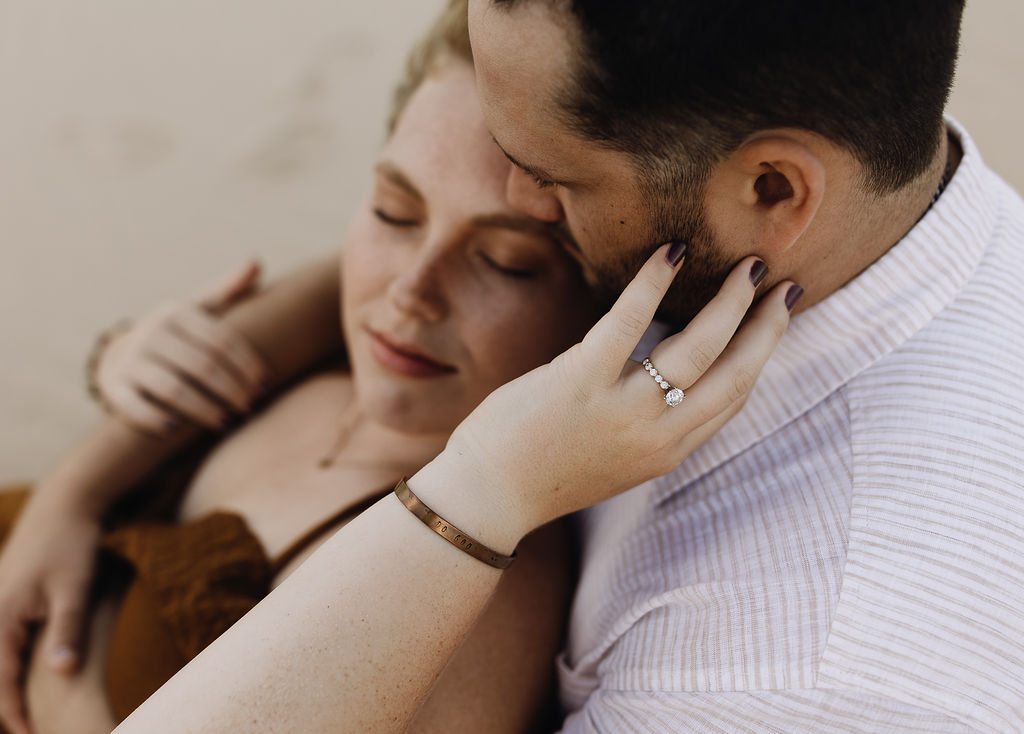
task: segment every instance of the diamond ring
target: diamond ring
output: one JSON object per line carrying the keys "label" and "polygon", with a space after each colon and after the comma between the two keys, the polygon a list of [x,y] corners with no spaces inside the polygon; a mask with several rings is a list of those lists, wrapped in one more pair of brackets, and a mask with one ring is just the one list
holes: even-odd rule
{"label": "diamond ring", "polygon": [[683,390],[671,386],[658,372],[649,358],[645,358],[641,364],[644,368],[665,392],[664,399],[669,407],[674,407],[680,404],[686,395]]}

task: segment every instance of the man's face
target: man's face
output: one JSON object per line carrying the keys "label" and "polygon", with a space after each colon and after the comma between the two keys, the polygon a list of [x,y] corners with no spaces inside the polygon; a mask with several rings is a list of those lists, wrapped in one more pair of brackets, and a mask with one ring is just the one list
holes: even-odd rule
{"label": "man's face", "polygon": [[654,203],[643,195],[633,160],[624,153],[606,148],[577,134],[561,117],[557,102],[569,87],[575,42],[571,17],[540,2],[524,2],[510,10],[494,7],[490,0],[470,0],[469,20],[479,92],[487,126],[512,164],[506,191],[511,205],[538,218],[565,224],[578,247],[577,254],[591,283],[609,300],[619,293],[653,251],[670,239],[685,239],[689,244],[684,272],[663,303],[661,316],[681,328],[712,297],[728,271],[732,261],[714,241],[699,191]]}

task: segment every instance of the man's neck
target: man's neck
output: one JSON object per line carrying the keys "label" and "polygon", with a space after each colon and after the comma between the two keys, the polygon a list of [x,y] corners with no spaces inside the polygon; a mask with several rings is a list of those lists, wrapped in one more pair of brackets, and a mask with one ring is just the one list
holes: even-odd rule
{"label": "man's neck", "polygon": [[941,182],[952,177],[963,155],[958,141],[947,133],[943,138],[929,169],[916,180],[896,193],[882,197],[852,194],[833,204],[824,235],[832,240],[827,242],[819,232],[818,256],[804,266],[794,270],[794,278],[804,286],[806,293],[797,310],[803,310],[843,287],[885,254],[911,230],[929,209]]}

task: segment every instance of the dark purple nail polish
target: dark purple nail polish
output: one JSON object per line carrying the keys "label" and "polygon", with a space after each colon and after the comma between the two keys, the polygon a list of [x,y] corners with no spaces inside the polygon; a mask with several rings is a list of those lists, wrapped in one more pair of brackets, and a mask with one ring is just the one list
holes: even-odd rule
{"label": "dark purple nail polish", "polygon": [[749,275],[751,282],[755,288],[762,282],[768,271],[768,265],[763,261],[757,259],[752,266]]}
{"label": "dark purple nail polish", "polygon": [[685,241],[677,240],[672,242],[666,256],[667,262],[673,267],[679,264],[685,254],[687,248],[687,244]]}
{"label": "dark purple nail polish", "polygon": [[793,284],[788,290],[785,297],[785,303],[787,310],[792,311],[798,301],[800,300],[804,293],[803,287]]}

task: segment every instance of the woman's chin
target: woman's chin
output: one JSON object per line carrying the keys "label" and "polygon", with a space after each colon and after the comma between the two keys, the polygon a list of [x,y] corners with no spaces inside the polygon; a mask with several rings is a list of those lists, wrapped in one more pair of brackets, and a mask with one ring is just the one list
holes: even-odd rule
{"label": "woman's chin", "polygon": [[424,396],[413,396],[401,390],[357,391],[357,402],[361,414],[369,420],[397,432],[411,434],[450,434],[469,411],[465,410],[459,411],[453,402]]}

